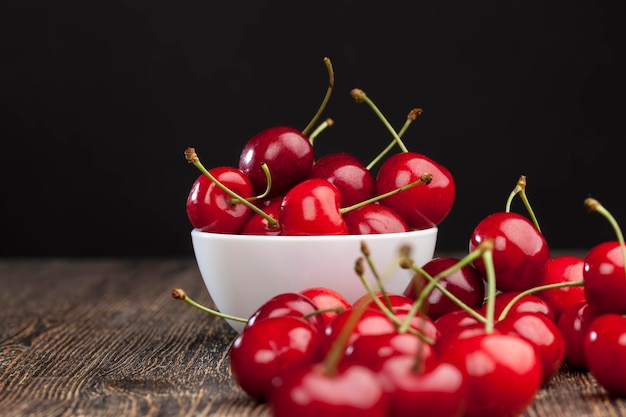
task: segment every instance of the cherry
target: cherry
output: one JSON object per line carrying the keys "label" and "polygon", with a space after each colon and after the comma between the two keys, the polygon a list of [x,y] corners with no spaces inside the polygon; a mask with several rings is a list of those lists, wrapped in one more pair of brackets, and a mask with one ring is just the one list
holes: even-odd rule
{"label": "cherry", "polygon": [[[238,234],[252,213],[252,209],[241,203],[234,203],[231,195],[223,190],[210,178],[202,173],[194,182],[188,195],[186,205],[186,212],[193,227],[205,232]],[[226,166],[212,168],[208,171],[215,179],[232,191],[245,198],[251,197],[254,193],[249,179],[241,170]]]}
{"label": "cherry", "polygon": [[[381,301],[381,303],[395,314],[410,312],[413,304],[413,299],[403,294],[400,294],[378,291],[373,294]],[[352,303],[355,308],[364,307],[371,308],[380,311],[382,311],[379,305],[372,300],[372,294],[366,293]]]}
{"label": "cherry", "polygon": [[541,362],[533,346],[518,336],[501,334],[494,332],[485,332],[458,340],[443,351],[441,359],[458,367],[463,374],[468,391],[466,417],[496,417],[521,415],[532,402],[542,383],[542,367]]}
{"label": "cherry", "polygon": [[[548,264],[547,271],[537,284],[538,286],[566,283],[571,283],[580,282],[584,279],[583,274],[584,259],[580,257],[567,255],[563,255],[551,259]],[[585,300],[584,289],[582,285],[576,285],[574,286],[560,286],[556,288],[545,289],[534,293],[548,303],[554,313],[556,321],[564,310],[570,306]]]}
{"label": "cherry", "polygon": [[275,317],[290,316],[299,318],[307,321],[317,330],[322,334],[325,330],[325,323],[323,318],[318,313],[318,308],[311,299],[301,293],[287,292],[278,294],[266,301],[260,306],[255,311],[249,318],[245,327],[250,327],[255,325],[259,322],[271,317]]}
{"label": "cherry", "polygon": [[278,220],[282,235],[341,235],[348,234],[348,228],[342,215],[339,211],[340,207],[340,199],[339,190],[327,180],[315,178],[302,181],[289,190],[284,197],[278,215]]}
{"label": "cherry", "polygon": [[341,371],[329,372],[323,364],[319,363],[298,368],[282,379],[273,381],[274,388],[269,402],[273,417],[344,417],[348,416],[359,417],[388,417],[388,397],[379,378],[375,372],[364,366],[356,365],[343,367]]}
{"label": "cherry", "polygon": [[395,233],[406,232],[410,230],[403,218],[399,214],[389,207],[376,203],[370,203],[345,213],[344,218],[350,234],[372,234]]}
{"label": "cherry", "polygon": [[584,349],[587,367],[589,371],[603,388],[610,394],[614,396],[626,397],[626,385],[623,378],[626,373],[626,337],[626,317],[620,314],[606,313],[596,318],[589,326],[584,344]]}
{"label": "cherry", "polygon": [[285,126],[275,126],[264,130],[251,137],[243,148],[239,160],[239,167],[251,180],[255,192],[260,193],[267,189],[267,177],[261,166],[265,162],[271,175],[271,188],[268,195],[273,196],[283,194],[294,185],[308,177],[314,162],[314,152],[313,147],[306,136],[297,129]]}
{"label": "cherry", "polygon": [[589,326],[597,316],[587,303],[586,301],[582,301],[565,309],[560,316],[556,324],[564,337],[565,345],[565,352],[564,363],[569,367],[573,369],[582,371],[587,370],[587,366],[584,348],[584,344]]}
{"label": "cherry", "polygon": [[311,287],[300,291],[301,294],[310,299],[320,312],[319,315],[323,320],[325,325],[329,323],[341,312],[352,309],[352,306],[346,298],[338,292],[329,288],[323,287]]}
{"label": "cherry", "polygon": [[435,360],[421,366],[415,366],[415,356],[403,355],[390,357],[384,362],[380,373],[384,388],[389,395],[389,415],[396,417],[430,416],[451,417],[460,417],[464,415],[467,398],[467,389],[463,374],[458,367],[444,361]]}
{"label": "cherry", "polygon": [[279,210],[282,202],[282,197],[278,196],[264,201],[255,202],[255,204],[262,209],[266,216],[263,216],[257,213],[253,213],[248,219],[239,233],[243,235],[265,235],[269,236],[274,235],[280,235],[280,228],[277,223],[272,225],[268,220],[267,216],[277,219]]}
{"label": "cherry", "polygon": [[415,181],[425,172],[432,174],[432,179],[427,187],[416,187],[380,200],[380,204],[390,207],[403,217],[409,227],[415,229],[426,229],[440,224],[447,216],[451,210],[455,199],[455,182],[450,172],[445,167],[423,154],[408,151],[398,153],[390,156],[382,163],[376,177],[375,194],[382,194]]}
{"label": "cherry", "polygon": [[[438,281],[440,286],[446,289],[455,296],[463,303],[470,308],[479,308],[483,303],[485,295],[485,283],[481,274],[470,264],[466,264]],[[445,313],[460,309],[459,305],[450,298],[442,293],[440,289],[434,288],[427,297],[426,302],[426,309],[427,313],[434,321]],[[436,257],[422,266],[423,270],[433,277],[457,264],[461,260],[454,257]],[[417,272],[412,281],[407,286],[404,292],[405,295],[413,299],[417,299],[415,279],[427,280],[420,272]]]}
{"label": "cherry", "polygon": [[[386,314],[379,310],[368,308],[353,308],[340,313],[326,326],[324,345],[328,350],[347,325],[353,326],[346,343],[346,350],[349,349],[353,342],[364,335],[395,334],[397,329],[395,325]],[[355,323],[348,321],[353,318],[352,311],[359,311],[360,315]]]}
{"label": "cherry", "polygon": [[556,323],[544,314],[533,312],[510,314],[503,319],[495,323],[495,327],[501,334],[507,334],[516,335],[527,341],[534,347],[540,358],[542,365],[543,385],[552,379],[563,363],[565,354],[565,341],[563,336]]}
{"label": "cherry", "polygon": [[341,197],[341,207],[350,206],[373,197],[375,180],[373,175],[357,157],[351,154],[344,152],[339,152],[326,155],[317,160],[314,164],[308,178],[318,178],[325,179],[333,184],[339,189]]}
{"label": "cherry", "polygon": [[622,247],[618,241],[609,241],[598,244],[590,249],[585,258],[583,274],[584,278],[584,292],[587,302],[599,313],[609,313],[626,314],[626,276],[624,264],[624,256],[622,252]]}
{"label": "cherry", "polygon": [[255,325],[244,328],[235,338],[229,350],[229,362],[233,378],[244,391],[252,398],[259,401],[268,399],[273,382],[285,373],[296,367],[317,362],[320,358],[319,332],[310,324],[300,318],[289,316],[281,316],[268,318],[258,321]]}
{"label": "cherry", "polygon": [[[548,245],[543,235],[529,219],[519,214],[505,211],[492,213],[480,221],[471,234],[469,245],[470,252],[486,239],[493,239],[494,243],[493,261],[496,279],[496,288],[502,291],[522,291],[534,287],[545,274],[551,257]],[[483,260],[479,258],[474,261],[474,267],[485,277],[485,266]]]}
{"label": "cherry", "polygon": [[[553,321],[557,321],[550,305],[546,301],[534,294],[529,294],[518,291],[507,291],[509,292],[498,293],[494,299],[494,315],[497,321],[503,313],[507,315],[511,314],[533,312],[541,313]],[[486,308],[487,304],[485,302],[478,311],[482,314],[486,314]]]}

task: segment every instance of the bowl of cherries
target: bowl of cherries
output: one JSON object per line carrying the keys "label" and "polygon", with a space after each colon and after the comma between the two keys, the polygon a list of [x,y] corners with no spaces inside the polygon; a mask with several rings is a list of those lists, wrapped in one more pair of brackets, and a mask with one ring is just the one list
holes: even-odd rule
{"label": "bowl of cherries", "polygon": [[[192,227],[191,236],[195,257],[204,282],[218,310],[226,315],[247,318],[265,301],[279,293],[300,291],[312,287],[324,287],[339,292],[351,303],[367,292],[366,287],[354,269],[366,246],[371,253],[371,259],[378,269],[365,277],[373,287],[383,284],[388,290],[402,292],[414,274],[397,263],[402,251],[408,251],[417,264],[427,263],[434,255],[439,225],[451,210],[455,196],[455,181],[446,167],[423,154],[408,150],[397,132],[390,128],[390,142],[385,143],[386,148],[368,165],[347,151],[317,156],[313,139],[325,128],[333,124],[330,118],[314,127],[333,87],[331,82],[322,106],[306,128],[300,130],[287,126],[274,126],[261,131],[247,140],[241,150],[238,166],[204,167],[194,147],[184,151],[187,161],[201,171],[188,193],[186,211]],[[367,102],[387,125],[385,118],[362,90],[356,89],[350,92],[357,103]],[[406,127],[421,111],[417,109],[409,112]],[[244,324],[235,320],[227,320],[238,331]],[[372,167],[379,164],[375,173]]]}

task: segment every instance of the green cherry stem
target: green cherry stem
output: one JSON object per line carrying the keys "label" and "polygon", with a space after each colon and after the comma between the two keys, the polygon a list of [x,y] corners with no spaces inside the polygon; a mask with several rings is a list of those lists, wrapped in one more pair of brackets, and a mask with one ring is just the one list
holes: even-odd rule
{"label": "green cherry stem", "polygon": [[624,268],[626,274],[626,248],[622,231],[617,221],[611,213],[597,200],[593,198],[587,198],[584,202],[585,206],[589,212],[596,212],[600,214],[607,220],[608,220],[614,231],[617,239],[620,245],[622,254],[624,259]]}
{"label": "green cherry stem", "polygon": [[541,232],[541,230],[538,221],[527,196],[526,191],[526,176],[521,175],[513,190],[511,192],[507,200],[505,208],[506,213],[511,211],[512,200],[515,196],[519,196],[521,198],[524,205],[530,216],[533,223],[537,229]]}
{"label": "green cherry stem", "polygon": [[324,130],[328,127],[332,126],[334,124],[334,120],[330,118],[327,118],[326,120],[321,123],[320,124],[309,136],[309,141],[311,145],[314,145],[315,138]]}
{"label": "green cherry stem", "polygon": [[[265,162],[262,162],[260,166],[264,173],[266,178],[266,187],[264,191],[259,195],[244,199],[250,202],[264,198],[268,195],[271,189],[272,185],[272,179],[271,174],[267,165]],[[231,199],[231,204],[239,203],[243,201],[242,200],[234,198]],[[277,225],[273,226],[274,227]]]}
{"label": "green cherry stem", "polygon": [[373,275],[375,279],[384,301],[388,307],[391,307],[391,302],[388,295],[379,273],[371,257],[371,253],[369,247],[363,240],[361,243],[361,252],[364,256]]}
{"label": "green cherry stem", "polygon": [[[398,133],[398,137],[402,137],[410,125],[417,117],[423,113],[423,110],[420,108],[413,108],[408,114],[404,124],[400,131]],[[396,144],[396,140],[394,139],[389,143],[387,147],[372,160],[366,167],[369,171],[370,170],[391,151]]]}
{"label": "green cherry stem", "polygon": [[323,60],[327,70],[329,78],[327,90],[322,102],[319,107],[316,113],[309,123],[301,132],[306,136],[316,123],[326,107],[331,95],[334,88],[335,79],[334,78],[334,72],[333,67],[331,61],[328,57],[324,57]]}
{"label": "green cherry stem", "polygon": [[489,334],[493,333],[495,320],[494,321],[495,310],[496,282],[496,278],[493,257],[493,252],[494,244],[493,239],[486,239],[479,244],[479,248],[482,247],[482,259],[484,263],[486,271],[487,291],[485,332]]}
{"label": "green cherry stem", "polygon": [[244,323],[247,323],[247,319],[226,314],[222,313],[218,311],[202,305],[191,299],[186,293],[183,289],[177,289],[172,290],[172,297],[178,300],[184,301],[194,307],[199,309],[203,311],[222,318],[236,321]]}
{"label": "green cherry stem", "polygon": [[390,132],[394,138],[394,142],[400,147],[403,152],[408,152],[407,148],[398,134],[372,100],[360,89],[356,88],[351,91],[351,95],[357,103],[365,102],[375,113],[380,119]]}
{"label": "green cherry stem", "polygon": [[188,147],[184,152],[186,160],[191,164],[192,164],[212,181],[221,189],[232,197],[236,201],[245,205],[253,211],[265,218],[268,222],[268,226],[273,227],[277,227],[278,221],[266,213],[261,209],[246,199],[230,189],[223,184],[208,171],[199,160],[194,148]]}

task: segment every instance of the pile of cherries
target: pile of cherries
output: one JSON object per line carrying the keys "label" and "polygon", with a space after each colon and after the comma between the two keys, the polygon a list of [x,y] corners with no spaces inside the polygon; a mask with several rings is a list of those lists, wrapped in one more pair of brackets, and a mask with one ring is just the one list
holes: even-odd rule
{"label": "pile of cherries", "polygon": [[[478,223],[469,238],[467,255],[461,258],[438,257],[423,265],[415,265],[406,253],[400,253],[400,266],[414,271],[413,279],[402,294],[388,293],[379,277],[376,289],[363,277],[370,251],[364,243],[363,256],[355,261],[355,277],[362,280],[366,295],[352,303],[330,288],[309,288],[297,293],[280,293],[257,308],[250,318],[237,318],[246,324],[230,346],[229,358],[233,379],[253,400],[267,403],[275,416],[406,416],[425,415],[478,417],[522,415],[541,387],[549,382],[562,366],[591,374],[610,395],[626,396],[626,266],[626,247],[618,223],[596,199],[584,200],[588,210],[602,214],[613,226],[617,239],[594,245],[584,258],[565,255],[553,257],[525,194],[526,178],[522,175],[508,199],[505,210],[488,215]],[[186,152],[187,160],[203,171],[192,187],[187,203],[188,216],[194,228],[213,233],[284,235],[320,235],[390,233],[432,227],[445,219],[454,202],[454,181],[447,169],[424,155],[407,150],[400,137],[406,128],[396,132],[361,90],[352,90],[355,100],[367,102],[386,125],[394,138],[380,156],[367,166],[345,152],[314,159],[313,138],[332,122],[328,120],[306,137],[318,114],[302,132],[288,127],[272,127],[253,137],[243,148],[238,168],[225,166],[206,170],[191,147]],[[530,214],[526,216],[511,211],[511,201],[519,195]],[[385,158],[375,179],[370,169],[395,145],[403,150]],[[175,289],[172,295],[198,307],[181,289]],[[410,112],[405,127],[420,113]]]}

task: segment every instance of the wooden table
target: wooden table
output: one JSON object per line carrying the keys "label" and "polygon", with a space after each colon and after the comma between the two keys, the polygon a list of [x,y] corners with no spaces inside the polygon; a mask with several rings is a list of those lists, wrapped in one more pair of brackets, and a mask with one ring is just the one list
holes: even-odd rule
{"label": "wooden table", "polygon": [[[0,259],[0,415],[4,417],[34,416],[271,416],[267,406],[250,401],[229,376],[228,347],[236,333],[222,320],[171,298],[171,289],[178,287],[185,289],[191,297],[206,305],[212,305],[193,259]],[[526,416],[626,416],[626,399],[609,398],[589,374],[570,371],[564,367],[550,383],[541,390],[527,412]]]}

